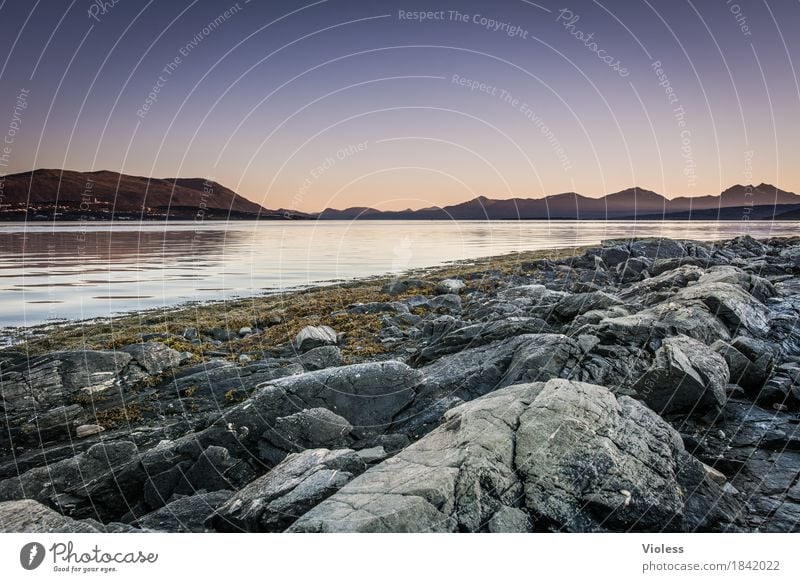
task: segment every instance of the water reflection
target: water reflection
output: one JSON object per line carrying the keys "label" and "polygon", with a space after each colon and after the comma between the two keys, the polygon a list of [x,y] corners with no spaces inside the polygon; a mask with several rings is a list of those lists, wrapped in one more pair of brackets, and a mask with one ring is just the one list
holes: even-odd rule
{"label": "water reflection", "polygon": [[51,319],[87,318],[196,300],[223,299],[326,281],[353,278],[430,266],[440,263],[518,251],[597,244],[603,239],[655,236],[709,240],[727,238],[747,233],[759,237],[797,234],[798,222],[611,222],[539,221],[517,222],[360,221],[356,222],[250,222],[191,224],[158,223],[30,225],[8,224],[0,226],[0,326],[32,325]]}

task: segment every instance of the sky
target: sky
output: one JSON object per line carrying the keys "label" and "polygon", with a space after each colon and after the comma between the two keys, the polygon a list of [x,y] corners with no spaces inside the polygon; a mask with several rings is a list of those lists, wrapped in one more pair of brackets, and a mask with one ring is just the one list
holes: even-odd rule
{"label": "sky", "polygon": [[677,0],[533,2],[525,0],[469,1],[223,1],[0,0],[0,134],[0,175],[46,167],[86,171],[109,170],[142,176],[211,178],[266,207],[309,211],[356,206],[400,209],[452,204],[483,195],[491,198],[536,197],[571,191],[598,197],[635,185],[673,197],[715,194],[735,183],[767,183],[800,192],[800,87],[794,63],[800,64],[800,1]]}

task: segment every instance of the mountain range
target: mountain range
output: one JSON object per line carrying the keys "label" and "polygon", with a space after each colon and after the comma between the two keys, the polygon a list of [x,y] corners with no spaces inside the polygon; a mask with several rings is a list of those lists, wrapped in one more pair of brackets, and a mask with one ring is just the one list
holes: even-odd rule
{"label": "mountain range", "polygon": [[367,207],[327,209],[315,214],[283,209],[269,210],[212,181],[199,178],[151,178],[132,176],[109,171],[81,172],[62,170],[36,170],[0,177],[0,220],[153,219],[189,220],[193,219],[354,220],[503,220],[526,219],[676,219],[680,220],[757,219],[797,220],[800,216],[800,195],[763,183],[756,186],[735,185],[716,195],[669,199],[653,191],[635,187],[595,198],[571,192],[536,198],[493,199],[484,196],[449,206],[397,211],[382,211]]}

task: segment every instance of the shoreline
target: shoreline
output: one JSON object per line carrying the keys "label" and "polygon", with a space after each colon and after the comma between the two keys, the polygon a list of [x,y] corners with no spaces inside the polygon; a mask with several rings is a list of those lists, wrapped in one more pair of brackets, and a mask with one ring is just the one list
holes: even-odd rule
{"label": "shoreline", "polygon": [[[297,313],[299,319],[313,318],[313,314],[303,309],[297,309],[305,296],[310,294],[324,305],[331,305],[326,295],[339,295],[335,298],[341,306],[358,301],[385,301],[391,299],[389,295],[381,292],[381,287],[392,280],[402,278],[425,278],[434,279],[462,275],[473,269],[479,270],[499,267],[504,272],[508,272],[519,262],[532,261],[544,258],[559,259],[577,254],[589,247],[577,246],[518,252],[454,261],[425,268],[408,270],[392,275],[385,274],[327,283],[319,282],[303,288],[284,290],[264,290],[259,294],[228,300],[191,301],[163,307],[122,313],[109,317],[90,318],[38,324],[26,327],[11,326],[0,329],[12,342],[0,348],[0,356],[4,351],[25,349],[32,354],[44,353],[56,345],[61,345],[65,348],[111,349],[128,340],[135,341],[135,334],[164,333],[182,333],[178,328],[192,327],[212,320],[227,321],[230,330],[254,325],[257,312],[289,309]],[[155,326],[152,330],[144,330],[148,326]]]}
{"label": "shoreline", "polygon": [[[800,501],[792,487],[800,470],[800,328],[800,236],[756,240],[745,236],[711,243],[660,238],[603,240],[603,245],[506,254],[277,295],[136,314],[105,323],[80,322],[1,353],[0,520],[10,531],[175,532],[561,532],[787,532],[800,530]],[[24,513],[43,517],[20,525],[12,516]]]}

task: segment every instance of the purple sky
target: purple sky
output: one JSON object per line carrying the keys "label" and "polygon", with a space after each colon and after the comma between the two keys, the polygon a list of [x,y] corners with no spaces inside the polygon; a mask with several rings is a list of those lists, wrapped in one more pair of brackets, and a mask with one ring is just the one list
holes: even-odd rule
{"label": "purple sky", "polygon": [[[0,7],[0,133],[11,139],[0,161],[0,174],[40,168],[108,169],[136,175],[210,177],[266,206],[316,210],[324,207],[371,206],[386,209],[449,204],[482,195],[499,198],[547,195],[571,190],[595,197],[636,184],[670,196],[715,194],[734,183],[769,182],[799,192],[800,91],[794,64],[800,64],[800,3],[655,0],[636,2],[446,2],[327,1],[311,2],[92,2],[85,0],[59,3],[7,0]],[[422,10],[432,13],[421,22],[414,13]]]}

